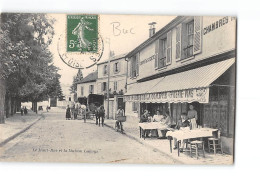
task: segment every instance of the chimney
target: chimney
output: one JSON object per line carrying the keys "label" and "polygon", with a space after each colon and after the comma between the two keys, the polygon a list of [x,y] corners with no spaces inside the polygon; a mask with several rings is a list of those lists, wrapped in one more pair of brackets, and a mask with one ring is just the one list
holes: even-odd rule
{"label": "chimney", "polygon": [[155,26],[156,22],[152,22],[147,25],[150,25],[149,33],[149,37],[152,37],[155,33]]}

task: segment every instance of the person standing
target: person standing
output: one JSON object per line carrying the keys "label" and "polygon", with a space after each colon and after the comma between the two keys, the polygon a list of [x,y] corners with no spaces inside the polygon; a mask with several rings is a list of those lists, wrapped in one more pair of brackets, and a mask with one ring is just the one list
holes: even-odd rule
{"label": "person standing", "polygon": [[21,107],[21,116],[23,116],[24,111],[24,107],[22,105]]}
{"label": "person standing", "polygon": [[196,122],[198,119],[197,112],[198,111],[194,110],[194,106],[192,105],[189,106],[189,112],[188,110],[187,116],[190,121],[191,125],[191,129],[193,129],[197,128],[197,123]]}
{"label": "person standing", "polygon": [[67,105],[66,114],[66,120],[69,120],[71,117],[71,113],[69,105]]}
{"label": "person standing", "polygon": [[105,110],[102,104],[98,109],[99,123],[99,127],[100,125],[100,119],[102,122],[102,128],[104,125],[104,120],[105,114]]}
{"label": "person standing", "polygon": [[[119,106],[119,109],[117,111],[117,116],[125,116],[124,110],[123,110],[122,106]],[[124,131],[123,128],[122,122],[117,120],[116,123],[117,127],[120,129],[121,126],[121,130]]]}
{"label": "person standing", "polygon": [[26,107],[26,105],[24,109],[24,114],[27,115],[28,111]]}

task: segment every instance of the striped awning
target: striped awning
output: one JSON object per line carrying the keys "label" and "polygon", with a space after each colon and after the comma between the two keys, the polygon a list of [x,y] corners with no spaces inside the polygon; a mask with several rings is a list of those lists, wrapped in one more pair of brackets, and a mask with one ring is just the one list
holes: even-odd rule
{"label": "striped awning", "polygon": [[197,101],[203,103],[207,103],[208,101],[209,92],[208,88],[212,82],[213,82],[225,72],[229,68],[235,63],[235,58],[226,60],[194,69],[183,72],[144,82],[140,83],[133,84],[129,92],[128,91],[125,97],[125,101],[134,101],[158,103],[161,102],[188,102]]}

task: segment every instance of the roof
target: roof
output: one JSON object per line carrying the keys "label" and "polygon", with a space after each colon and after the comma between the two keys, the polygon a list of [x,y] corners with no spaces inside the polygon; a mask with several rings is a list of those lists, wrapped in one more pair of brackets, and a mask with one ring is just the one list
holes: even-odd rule
{"label": "roof", "polygon": [[183,20],[184,16],[178,16],[175,18],[165,26],[154,34],[154,35],[149,38],[142,43],[134,49],[127,54],[126,57],[128,58],[132,56],[138,52],[145,47],[153,42],[162,35],[163,35],[175,26],[179,24]]}
{"label": "roof", "polygon": [[[117,55],[110,58],[110,61],[119,60],[117,59],[126,58],[124,57],[128,54],[126,53],[118,55]],[[108,62],[108,59],[105,60],[101,62],[97,63],[97,65],[103,64]]]}
{"label": "roof", "polygon": [[133,84],[134,85],[129,86],[129,89],[125,95],[132,95],[152,93],[165,92],[181,90],[199,88],[203,88],[208,87],[229,68],[235,63],[235,58],[231,58],[233,59],[230,59],[219,62],[205,66],[194,69],[163,77],[159,78],[149,81]]}
{"label": "roof", "polygon": [[95,82],[96,81],[98,76],[98,72],[96,71],[94,72],[89,74],[81,80],[76,83],[78,84],[91,82]]}

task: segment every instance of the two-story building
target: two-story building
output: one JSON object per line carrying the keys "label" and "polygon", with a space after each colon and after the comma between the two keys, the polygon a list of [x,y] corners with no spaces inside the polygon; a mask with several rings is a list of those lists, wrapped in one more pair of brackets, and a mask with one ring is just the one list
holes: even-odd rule
{"label": "two-story building", "polygon": [[[105,95],[105,96],[104,106],[107,113],[107,95],[108,89],[110,94],[109,103],[109,118],[115,118],[116,112],[119,106],[125,107],[125,105],[123,101],[123,95],[125,92],[126,85],[127,63],[125,59],[125,54],[121,54],[123,55],[112,56],[110,59],[110,63],[107,58],[107,60],[100,62],[97,65],[98,74],[97,83],[97,94],[101,94]],[[109,86],[108,83],[108,75],[109,77]]]}
{"label": "two-story building", "polygon": [[176,124],[182,113],[187,113],[190,104],[194,105],[195,109],[198,113],[198,124],[205,127],[211,127],[220,129],[222,133],[222,139],[224,151],[229,153],[233,153],[233,143],[235,115],[235,77],[236,37],[236,18],[230,17],[220,17],[178,16],[156,33],[152,33],[150,28],[150,37],[126,55],[128,62],[127,92],[125,93],[124,100],[126,104],[126,115],[136,117],[137,121],[145,109],[149,110],[152,116],[158,109],[163,115],[168,110],[170,113],[172,124]]}
{"label": "two-story building", "polygon": [[86,99],[89,95],[90,94],[96,94],[97,92],[97,85],[96,83],[98,75],[97,71],[94,72],[89,74],[81,80],[78,82],[77,83],[77,96],[79,101],[84,101],[84,99]]}

